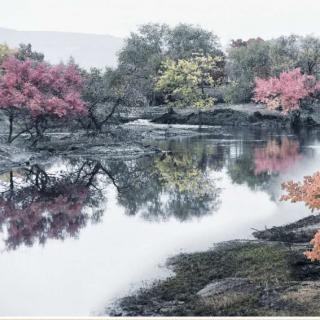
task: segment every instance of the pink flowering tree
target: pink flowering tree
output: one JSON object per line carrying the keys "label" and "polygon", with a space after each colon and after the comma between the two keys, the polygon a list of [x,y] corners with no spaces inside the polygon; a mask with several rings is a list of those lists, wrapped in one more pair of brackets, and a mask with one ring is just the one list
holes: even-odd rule
{"label": "pink flowering tree", "polygon": [[[46,122],[48,118],[57,120],[70,116],[75,116],[86,113],[87,109],[86,105],[81,97],[81,91],[83,87],[83,80],[75,65],[71,64],[66,65],[62,64],[52,66],[43,62],[36,62],[31,60],[21,61],[13,57],[8,57],[0,66],[2,74],[0,78],[0,107],[8,117],[9,121],[9,129],[8,142],[10,143],[22,133],[27,132],[31,134],[35,131],[37,136],[41,136],[46,128]],[[23,130],[21,130],[14,135],[14,124],[20,118],[29,119]]]}
{"label": "pink flowering tree", "polygon": [[260,102],[266,104],[269,109],[273,110],[281,107],[283,112],[287,113],[290,111],[299,109],[301,100],[314,95],[320,91],[320,84],[314,76],[302,74],[300,68],[295,69],[287,72],[282,72],[278,78],[273,77],[268,79],[263,79],[257,78],[255,87],[253,100],[256,102]]}

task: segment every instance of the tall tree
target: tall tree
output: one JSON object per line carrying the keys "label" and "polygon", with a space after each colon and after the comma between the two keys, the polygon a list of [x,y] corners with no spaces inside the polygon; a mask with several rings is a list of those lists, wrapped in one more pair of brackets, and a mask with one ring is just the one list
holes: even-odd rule
{"label": "tall tree", "polygon": [[150,104],[154,104],[156,102],[156,98],[154,90],[155,78],[165,55],[166,45],[166,35],[168,31],[168,25],[152,24],[141,25],[137,33],[131,33],[130,37],[126,39],[125,45],[119,54],[119,72],[130,81],[130,84],[142,93],[147,99]]}
{"label": "tall tree", "polygon": [[174,60],[191,58],[194,54],[213,55],[224,55],[220,49],[219,38],[213,33],[202,28],[198,26],[194,26],[189,24],[180,24],[175,27],[169,30],[168,35],[168,56]]}
{"label": "tall tree", "polygon": [[270,56],[271,70],[270,75],[278,77],[282,71],[289,71],[299,66],[298,61],[300,47],[299,49],[299,37],[295,35],[291,35],[289,36],[282,36],[278,38],[269,41],[269,52]]}
{"label": "tall tree", "polygon": [[303,73],[316,76],[319,80],[320,74],[320,40],[318,37],[310,36],[300,37],[300,50],[298,58],[298,65],[301,69]]}
{"label": "tall tree", "polygon": [[253,94],[252,91],[254,87],[254,82],[256,77],[263,78],[270,76],[270,68],[269,45],[266,41],[259,38],[257,39],[252,39],[247,41],[245,45],[234,47],[230,47],[228,50],[228,59],[226,68],[227,70],[228,79],[231,85],[227,94],[227,100],[235,103],[250,102]]}
{"label": "tall tree", "polygon": [[[126,41],[124,48],[119,52],[119,64],[118,71],[130,81],[131,85],[141,92],[146,97],[149,104],[163,103],[163,96],[155,90],[155,82],[162,63],[168,58],[174,60],[189,59],[199,54],[208,55],[218,55],[224,57],[220,48],[217,36],[199,27],[195,27],[191,25],[181,24],[171,29],[166,24],[147,24],[141,26],[136,33],[132,33]],[[219,63],[222,71],[224,66],[224,58]]]}

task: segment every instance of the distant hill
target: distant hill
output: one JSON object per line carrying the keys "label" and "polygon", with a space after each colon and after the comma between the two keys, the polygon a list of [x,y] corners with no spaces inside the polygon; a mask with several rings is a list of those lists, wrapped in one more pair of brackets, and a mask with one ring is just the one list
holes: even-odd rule
{"label": "distant hill", "polygon": [[0,28],[0,43],[7,43],[8,46],[17,48],[20,43],[32,43],[32,48],[45,54],[45,59],[52,63],[57,63],[61,61],[67,61],[71,55],[79,65],[85,68],[95,67],[102,68],[106,66],[113,67],[117,66],[117,59],[116,54],[121,48],[123,44],[123,39],[108,35],[87,34],[77,33],[58,32],[36,31],[18,31],[4,28]]}

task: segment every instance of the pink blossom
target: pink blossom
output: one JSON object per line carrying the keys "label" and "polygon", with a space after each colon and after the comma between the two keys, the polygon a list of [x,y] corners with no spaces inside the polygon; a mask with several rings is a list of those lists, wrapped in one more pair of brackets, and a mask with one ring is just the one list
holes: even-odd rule
{"label": "pink blossom", "polygon": [[25,61],[21,61],[13,57],[9,57],[4,61],[0,67],[3,71],[3,75],[0,79],[0,108],[4,109],[8,109],[12,108],[20,110],[26,110],[34,117],[42,115],[51,115],[59,117],[59,118],[86,112],[87,106],[81,98],[81,91],[83,87],[83,80],[81,75],[74,65],[67,65],[61,64],[54,66],[41,62]]}
{"label": "pink blossom", "polygon": [[253,100],[256,102],[261,102],[267,105],[268,109],[275,109],[279,107],[282,107],[284,113],[300,108],[300,103],[301,99],[312,95],[319,91],[320,91],[320,82],[316,80],[314,76],[306,75],[302,74],[300,68],[295,69],[287,72],[282,72],[278,78],[270,78],[266,80],[258,78],[256,80],[256,86],[254,92],[254,96]]}

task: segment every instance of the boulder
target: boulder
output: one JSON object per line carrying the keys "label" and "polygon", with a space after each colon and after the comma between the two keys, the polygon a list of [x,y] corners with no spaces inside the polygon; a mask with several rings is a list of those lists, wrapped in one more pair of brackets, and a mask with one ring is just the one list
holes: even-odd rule
{"label": "boulder", "polygon": [[231,278],[226,278],[221,280],[217,280],[210,283],[204,287],[204,288],[197,292],[197,295],[203,298],[206,298],[214,296],[214,295],[225,294],[229,292],[246,292],[250,291],[255,287],[251,283],[248,278],[241,278],[229,277]]}

